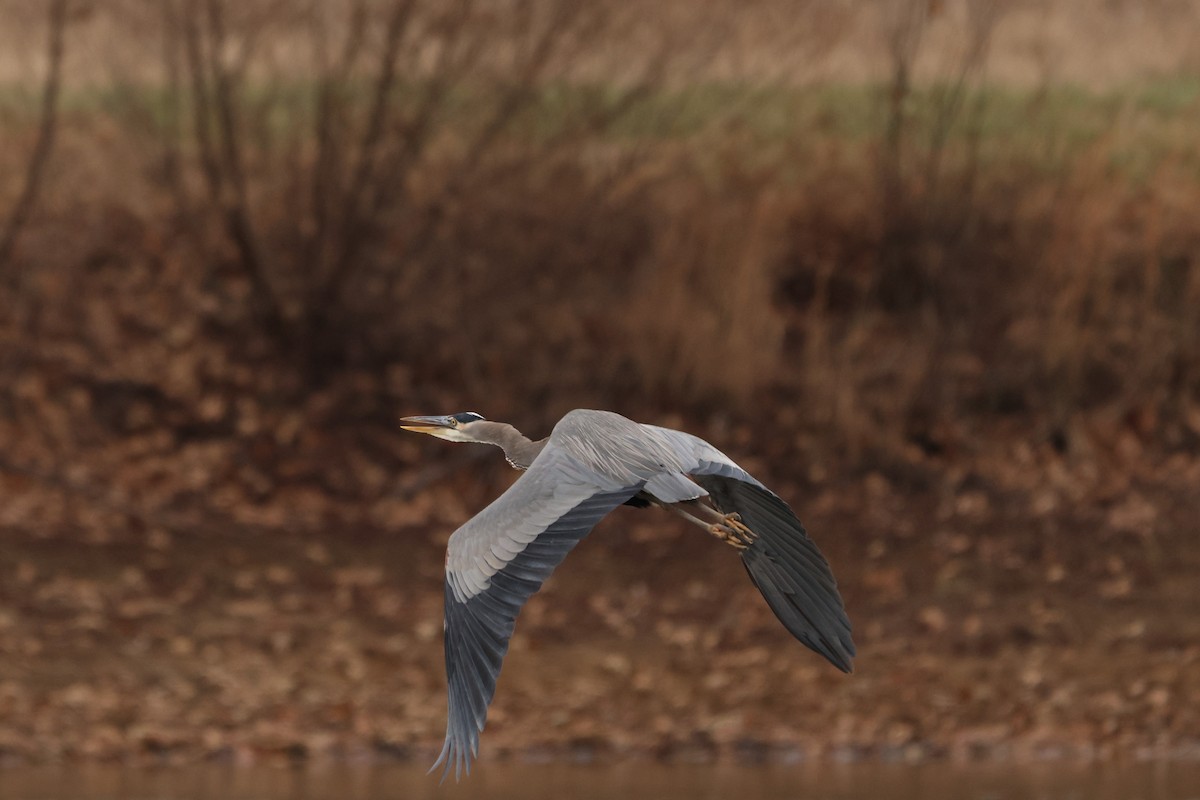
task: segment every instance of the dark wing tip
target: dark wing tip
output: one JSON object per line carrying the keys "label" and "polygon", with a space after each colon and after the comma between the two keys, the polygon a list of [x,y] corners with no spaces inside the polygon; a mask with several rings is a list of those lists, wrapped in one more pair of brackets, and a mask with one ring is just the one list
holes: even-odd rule
{"label": "dark wing tip", "polygon": [[444,767],[438,784],[444,784],[447,778],[453,770],[456,783],[460,781],[464,773],[469,777],[472,763],[472,755],[464,743],[456,741],[452,734],[447,736],[437,759],[425,774],[432,774],[440,767]]}
{"label": "dark wing tip", "polygon": [[721,511],[739,513],[743,521],[759,538],[742,553],[743,562],[751,578],[777,617],[792,635],[844,672],[852,672],[856,650],[851,637],[851,626],[829,564],[786,503],[743,470],[730,462],[701,459],[691,474],[710,495],[711,500]]}
{"label": "dark wing tip", "polygon": [[797,565],[789,558],[777,556],[761,538],[743,552],[742,559],[749,575],[778,619],[792,635],[808,647],[824,657],[834,666],[845,673],[853,673],[853,660],[857,652],[851,636],[851,626],[836,588],[825,584],[822,575],[812,575],[812,564]]}
{"label": "dark wing tip", "polygon": [[701,482],[721,510],[739,512],[743,521],[759,538],[742,552],[742,560],[752,580],[777,617],[793,636],[844,672],[852,671],[852,660],[856,652],[851,636],[851,625],[829,564],[786,503],[761,485],[721,476],[713,476]]}

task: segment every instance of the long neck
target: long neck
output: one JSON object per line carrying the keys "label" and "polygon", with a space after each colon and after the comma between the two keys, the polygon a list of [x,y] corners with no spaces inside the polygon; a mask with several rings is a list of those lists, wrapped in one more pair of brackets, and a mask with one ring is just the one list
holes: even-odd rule
{"label": "long neck", "polygon": [[546,444],[546,439],[532,441],[511,425],[499,422],[481,421],[472,426],[471,434],[480,442],[495,445],[502,448],[509,463],[517,469],[527,469]]}

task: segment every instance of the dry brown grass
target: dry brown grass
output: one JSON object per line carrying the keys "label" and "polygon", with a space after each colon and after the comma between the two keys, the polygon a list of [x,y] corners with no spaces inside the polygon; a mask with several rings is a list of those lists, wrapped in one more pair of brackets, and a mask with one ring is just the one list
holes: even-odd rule
{"label": "dry brown grass", "polygon": [[[680,409],[701,418],[720,405],[744,415],[798,405],[790,425],[819,432],[835,449],[938,447],[996,415],[1029,418],[1040,436],[1060,437],[1080,412],[1155,420],[1154,435],[1185,443],[1197,389],[1196,185],[1186,146],[1187,106],[1172,120],[1153,117],[1158,164],[1149,175],[1113,168],[1139,112],[1127,103],[1109,135],[1064,148],[1061,126],[1006,147],[986,137],[988,94],[974,91],[1018,56],[1034,5],[910,3],[903,17],[860,8],[762,2],[736,16],[736,37],[714,35],[733,10],[717,4],[706,21],[668,4],[652,19],[620,6],[514,2],[503,9],[466,4],[233,4],[165,3],[161,17],[133,5],[74,6],[65,69],[69,95],[43,199],[18,254],[23,282],[9,284],[5,333],[10,369],[57,368],[48,351],[70,352],[73,372],[156,387],[200,417],[205,391],[267,392],[281,404],[366,374],[373,410],[426,404],[436,397],[490,397],[492,414],[512,414],[534,403]],[[847,79],[845,49],[891,42],[887,82],[861,132],[844,134],[807,115],[782,134],[755,133],[757,108],[711,113],[694,134],[629,134],[654,127],[672,88],[738,74],[768,83],[780,76],[764,65],[788,36],[812,75]],[[1053,49],[1060,14],[1089,12],[1068,62],[1093,48],[1119,17],[1144,32],[1191,24],[1187,10],[1165,5],[1139,16],[1121,4],[1040,11]],[[557,81],[606,75],[610,95],[554,116],[541,105]],[[101,71],[97,31],[139,31],[140,59],[115,58]],[[140,345],[148,334],[219,352],[201,358]],[[181,359],[206,363],[176,388],[163,383]],[[8,124],[17,141],[29,142],[30,118],[16,111]],[[91,80],[109,80],[112,97],[85,91]],[[122,290],[120,276],[141,270],[146,282]],[[633,58],[625,45],[663,33]],[[1050,95],[1031,94],[1031,120]],[[120,312],[121,291],[141,300]],[[1124,74],[1145,74],[1134,58]],[[23,150],[5,154],[15,169]]]}

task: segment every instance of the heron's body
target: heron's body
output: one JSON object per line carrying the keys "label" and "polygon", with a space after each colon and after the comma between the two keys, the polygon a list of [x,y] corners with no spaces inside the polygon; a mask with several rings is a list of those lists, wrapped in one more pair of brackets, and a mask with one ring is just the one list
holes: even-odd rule
{"label": "heron's body", "polygon": [[526,471],[508,490],[450,536],[446,564],[445,654],[449,689],[449,723],[439,764],[469,771],[518,612],[571,549],[604,516],[621,504],[662,506],[696,523],[737,549],[750,576],[778,618],[796,638],[847,672],[855,652],[849,624],[829,566],[786,504],[711,444],[687,433],[638,423],[609,411],[575,410],[562,417],[547,439],[533,442],[508,425],[487,421],[475,414],[404,418],[403,426],[454,441],[483,442],[501,447],[512,465]]}

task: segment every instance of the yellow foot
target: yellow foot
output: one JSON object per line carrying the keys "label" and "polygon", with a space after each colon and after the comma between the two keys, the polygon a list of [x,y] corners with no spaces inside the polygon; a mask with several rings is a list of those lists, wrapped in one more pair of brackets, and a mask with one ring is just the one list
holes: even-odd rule
{"label": "yellow foot", "polygon": [[758,535],[752,530],[741,522],[741,515],[736,513],[732,513],[725,516],[726,524],[734,529],[739,537],[748,545],[751,544],[758,539]]}
{"label": "yellow foot", "polygon": [[723,522],[712,525],[709,529],[713,535],[730,545],[739,550],[744,550],[758,538],[757,534],[740,522],[740,514],[726,514]]}

